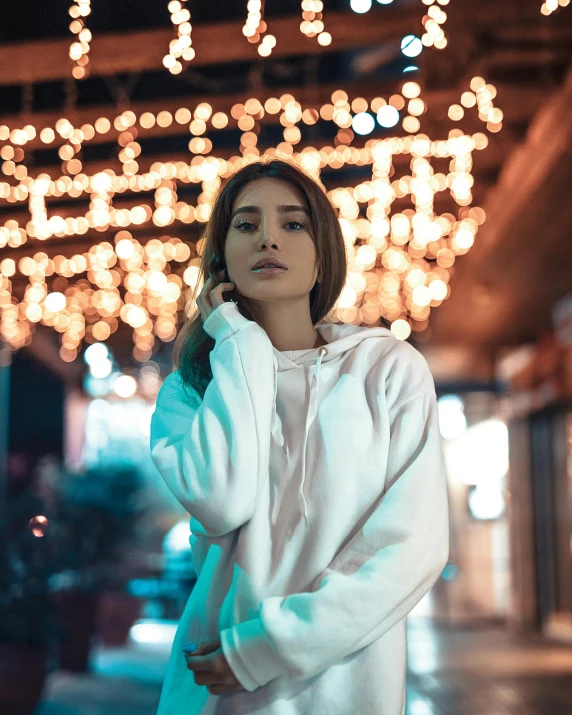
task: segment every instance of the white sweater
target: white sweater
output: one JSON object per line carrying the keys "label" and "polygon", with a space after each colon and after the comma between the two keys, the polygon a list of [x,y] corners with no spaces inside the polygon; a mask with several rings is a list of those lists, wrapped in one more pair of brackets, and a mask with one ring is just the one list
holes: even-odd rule
{"label": "white sweater", "polygon": [[[279,352],[259,325],[243,317],[234,302],[225,302],[210,314],[203,327],[216,342],[210,356],[213,378],[202,401],[190,388],[188,398],[177,370],[168,376],[161,387],[151,425],[152,458],[169,488],[190,514],[191,546],[198,579],[179,622],[157,715],[403,715],[405,707],[406,649],[406,616],[440,576],[448,558],[449,540],[447,487],[433,378],[421,353],[386,329],[330,324],[316,326],[329,345],[309,350]],[[184,643],[220,639],[227,662],[245,690],[217,697],[195,683],[180,649]]]}

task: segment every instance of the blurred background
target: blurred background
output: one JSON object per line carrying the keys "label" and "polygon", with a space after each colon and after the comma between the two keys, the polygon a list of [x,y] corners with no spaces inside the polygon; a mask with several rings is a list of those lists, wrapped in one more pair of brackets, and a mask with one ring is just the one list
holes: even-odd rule
{"label": "blurred background", "polygon": [[560,714],[572,712],[572,126],[572,8],[569,0],[248,0],[201,3],[194,0],[27,0],[2,0],[0,18],[0,712],[14,715],[155,714],[175,626],[196,580],[189,544],[189,517],[164,485],[148,454],[149,423],[158,389],[172,368],[172,345],[198,279],[201,233],[221,181],[262,154],[291,158],[323,181],[342,225],[349,261],[348,281],[328,321],[369,326],[389,323],[394,334],[423,352],[435,378],[450,491],[452,554],[440,580],[408,618],[409,691],[407,715]]}

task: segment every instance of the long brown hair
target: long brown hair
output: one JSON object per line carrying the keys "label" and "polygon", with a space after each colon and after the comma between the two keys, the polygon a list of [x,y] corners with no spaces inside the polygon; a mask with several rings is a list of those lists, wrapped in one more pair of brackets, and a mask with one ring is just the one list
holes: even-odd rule
{"label": "long brown hair", "polygon": [[[271,157],[255,161],[245,166],[230,176],[220,188],[209,219],[202,235],[204,246],[200,260],[199,275],[193,297],[196,301],[198,291],[210,276],[225,268],[224,249],[235,200],[244,187],[251,182],[265,177],[278,179],[289,183],[305,196],[310,209],[312,236],[316,248],[318,272],[317,281],[310,293],[310,313],[313,326],[317,325],[333,308],[345,284],[347,273],[347,258],[346,249],[338,217],[321,184],[292,162]],[[174,345],[174,362],[181,375],[185,387],[193,389],[203,398],[207,387],[212,379],[212,373],[209,356],[216,342],[204,331],[202,317],[198,308],[187,319],[179,332]],[[234,299],[241,314],[248,319],[255,320],[244,299],[234,290],[224,294]]]}

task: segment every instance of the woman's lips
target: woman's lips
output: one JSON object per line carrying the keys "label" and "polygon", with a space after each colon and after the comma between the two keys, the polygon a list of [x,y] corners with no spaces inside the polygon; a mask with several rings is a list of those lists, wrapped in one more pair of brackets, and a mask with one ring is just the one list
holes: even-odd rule
{"label": "woman's lips", "polygon": [[286,272],[287,269],[280,268],[276,266],[274,266],[270,268],[262,268],[253,269],[252,272],[262,274],[266,273],[267,274],[274,274],[279,273]]}

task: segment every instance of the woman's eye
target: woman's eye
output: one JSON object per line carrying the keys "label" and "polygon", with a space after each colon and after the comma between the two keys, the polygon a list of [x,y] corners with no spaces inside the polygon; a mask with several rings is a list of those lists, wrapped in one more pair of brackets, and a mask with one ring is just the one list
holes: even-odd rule
{"label": "woman's eye", "polygon": [[[235,228],[239,230],[243,229],[243,227],[248,226],[253,227],[251,226],[255,225],[249,222],[243,222],[241,223],[236,225]],[[302,228],[306,227],[304,226],[306,225],[302,222],[293,220],[284,225],[288,226],[292,224],[296,224]],[[249,230],[251,229],[246,229]]]}

